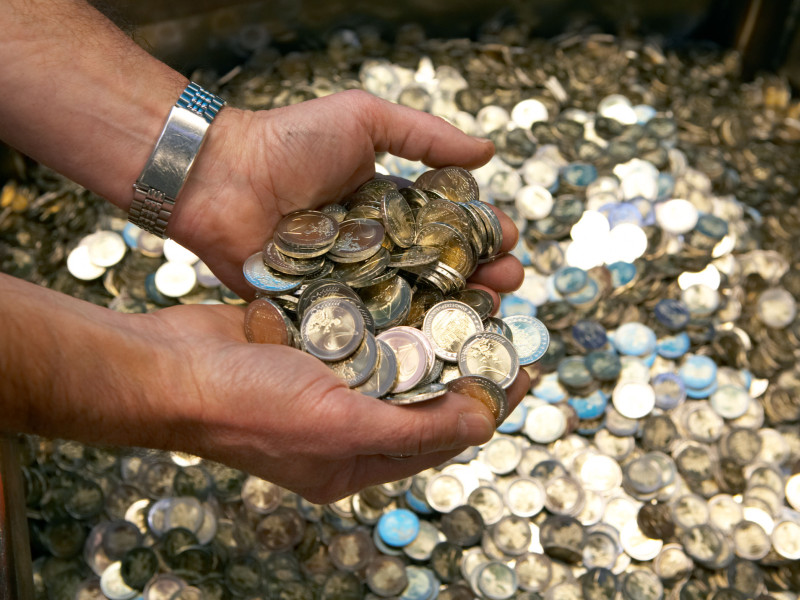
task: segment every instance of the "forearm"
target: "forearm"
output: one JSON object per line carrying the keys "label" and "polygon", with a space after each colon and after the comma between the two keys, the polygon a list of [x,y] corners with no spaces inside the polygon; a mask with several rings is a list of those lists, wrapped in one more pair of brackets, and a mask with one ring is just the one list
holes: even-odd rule
{"label": "forearm", "polygon": [[[159,376],[158,361],[147,362],[147,357],[157,355],[146,335],[146,315],[123,315],[5,275],[0,273],[0,328],[4,333],[3,347],[0,353],[0,432],[28,432],[53,437],[65,437],[98,444],[163,446],[167,441],[158,439],[148,425],[158,399],[144,392],[155,387],[148,385],[148,374],[156,381]],[[159,414],[169,420],[168,406],[162,406]]]}
{"label": "forearm", "polygon": [[130,202],[132,183],[136,180],[163,126],[167,114],[186,83],[186,79],[142,50],[101,14],[81,0],[4,0],[0,5],[0,85],[4,96],[0,103],[0,138],[39,161],[61,172],[126,210]]}

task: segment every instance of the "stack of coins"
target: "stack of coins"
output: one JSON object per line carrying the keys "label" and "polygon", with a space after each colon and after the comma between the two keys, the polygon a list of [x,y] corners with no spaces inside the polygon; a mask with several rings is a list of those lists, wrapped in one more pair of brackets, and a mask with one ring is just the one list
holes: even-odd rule
{"label": "stack of coins", "polygon": [[535,317],[516,317],[509,322],[491,321],[493,300],[486,291],[465,288],[466,281],[479,264],[499,255],[503,234],[495,211],[480,201],[477,183],[470,173],[456,166],[424,172],[410,187],[401,188],[387,179],[371,179],[340,203],[327,206],[321,211],[299,210],[283,217],[262,251],[248,258],[243,269],[246,280],[255,288],[259,298],[248,306],[244,329],[249,342],[291,345],[324,361],[350,387],[400,406],[433,399],[452,389],[477,397],[489,406],[500,424],[509,413],[504,390],[513,383],[521,366],[535,363],[547,349],[549,332]]}

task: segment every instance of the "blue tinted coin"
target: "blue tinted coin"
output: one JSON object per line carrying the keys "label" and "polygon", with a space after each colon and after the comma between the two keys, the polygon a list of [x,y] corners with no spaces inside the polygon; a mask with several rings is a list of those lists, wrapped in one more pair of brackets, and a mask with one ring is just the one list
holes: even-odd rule
{"label": "blue tinted coin", "polygon": [[412,490],[407,490],[404,497],[407,505],[417,514],[428,515],[433,514],[433,509],[428,504],[426,500],[419,498],[410,491]]}
{"label": "blue tinted coin", "polygon": [[534,363],[542,357],[548,348],[550,338],[548,329],[541,321],[532,316],[520,315],[512,315],[502,319],[511,328],[513,336],[513,344],[518,354],[520,365],[528,365]]}
{"label": "blue tinted coin", "polygon": [[243,268],[243,273],[245,278],[250,285],[256,289],[268,295],[280,295],[294,290],[300,287],[303,281],[303,277],[292,276],[283,274],[273,270],[264,264],[262,252],[257,252],[249,257],[245,262]]}
{"label": "blue tinted coin", "polygon": [[665,337],[659,340],[657,344],[657,353],[662,357],[673,360],[684,356],[688,351],[691,344],[691,340],[685,331],[675,335]]}
{"label": "blue tinted coin", "polygon": [[618,225],[626,223],[642,226],[643,222],[642,214],[639,209],[633,203],[624,202],[620,203],[610,204],[600,208],[600,212],[606,216],[612,229]]}
{"label": "blue tinted coin", "polygon": [[564,267],[554,274],[554,284],[557,291],[562,294],[570,294],[575,293],[583,289],[589,280],[587,272],[577,267]]}
{"label": "blue tinted coin", "polygon": [[561,172],[561,177],[563,181],[572,186],[581,188],[587,186],[597,178],[597,170],[595,166],[589,163],[573,163],[564,167]]}
{"label": "blue tinted coin", "polygon": [[653,209],[653,204],[645,198],[637,197],[630,201],[630,204],[634,205],[639,211],[642,216],[641,226],[646,226],[655,225],[655,213]]}
{"label": "blue tinted coin", "polygon": [[668,328],[674,331],[679,331],[685,329],[691,317],[688,307],[682,302],[678,300],[670,299],[665,298],[659,301],[654,308],[654,315],[659,322]]}
{"label": "blue tinted coin", "polygon": [[537,313],[537,307],[530,301],[513,294],[504,294],[501,300],[499,312],[502,317],[508,317],[516,315],[522,315],[535,316]]}
{"label": "blue tinted coin", "polygon": [[686,398],[686,390],[682,379],[676,373],[662,373],[657,375],[652,379],[651,384],[655,393],[656,406],[663,410],[669,410],[683,403]]}
{"label": "blue tinted coin", "polygon": [[122,236],[127,246],[132,249],[138,249],[138,238],[142,231],[139,227],[129,221],[124,227],[122,231]]}
{"label": "blue tinted coin", "polygon": [[539,382],[532,390],[532,394],[536,397],[544,400],[549,403],[557,403],[563,401],[567,396],[566,391],[559,381],[557,373],[550,373],[540,378]]}
{"label": "blue tinted coin", "polygon": [[512,249],[511,254],[517,258],[523,266],[532,266],[532,256],[525,243],[519,243]]}
{"label": "blue tinted coin", "polygon": [[715,379],[707,386],[703,388],[692,388],[686,387],[686,394],[688,398],[695,399],[702,399],[707,398],[717,391],[718,387],[718,383]]}
{"label": "blue tinted coin", "polygon": [[634,112],[636,116],[638,124],[643,125],[649,121],[656,116],[657,112],[655,108],[649,105],[640,104],[633,107]]}
{"label": "blue tinted coin", "polygon": [[657,182],[657,200],[660,201],[666,200],[672,198],[672,194],[675,186],[675,181],[673,176],[668,173],[660,173]]}
{"label": "blue tinted coin", "polygon": [[575,410],[580,419],[595,419],[604,414],[608,403],[608,396],[599,390],[585,397],[576,396],[569,398],[568,402]]}
{"label": "blue tinted coin", "polygon": [[420,525],[418,516],[409,510],[405,509],[396,509],[383,514],[379,520],[377,526],[379,536],[382,541],[388,545],[394,547],[401,547],[413,542],[419,533]]}
{"label": "blue tinted coin", "polygon": [[580,320],[572,327],[572,334],[573,338],[580,346],[589,351],[593,350],[597,350],[605,346],[608,340],[606,332],[604,327],[595,321],[584,320]]}
{"label": "blue tinted coin", "polygon": [[616,289],[627,285],[636,278],[637,268],[633,263],[618,261],[608,265],[608,268],[611,273],[612,279],[612,284]]}
{"label": "blue tinted coin", "polygon": [[679,369],[679,373],[688,391],[689,389],[700,390],[706,388],[716,381],[717,367],[716,363],[709,357],[700,355],[688,355],[682,364]]}
{"label": "blue tinted coin", "polygon": [[707,213],[701,213],[698,218],[698,222],[695,226],[696,231],[712,239],[721,240],[726,234],[727,236],[729,230],[727,222],[721,218]]}
{"label": "blue tinted coin", "polygon": [[656,351],[650,354],[642,357],[641,358],[642,362],[649,368],[651,368],[655,362],[656,359],[658,355]]}
{"label": "blue tinted coin", "polygon": [[614,333],[612,341],[617,351],[624,355],[637,356],[647,355],[653,353],[656,349],[657,342],[655,333],[648,327],[641,323],[635,322],[630,322],[622,324]]}
{"label": "blue tinted coin", "polygon": [[621,370],[621,363],[619,355],[612,351],[595,351],[588,354],[585,358],[586,364],[593,377],[600,381],[613,381],[618,377]]}
{"label": "blue tinted coin", "polygon": [[572,356],[564,359],[560,362],[557,369],[559,380],[565,385],[574,388],[580,388],[590,384],[594,380],[585,363],[584,358],[580,356]]}
{"label": "blue tinted coin", "polygon": [[579,306],[589,304],[595,301],[599,296],[599,287],[597,282],[593,279],[589,278],[586,283],[586,285],[575,293],[567,294],[563,298],[572,305]]}
{"label": "blue tinted coin", "polygon": [[423,567],[414,566],[410,565],[405,568],[408,580],[408,584],[399,597],[400,600],[433,600],[438,594],[440,583],[431,570]]}
{"label": "blue tinted coin", "polygon": [[508,418],[496,428],[499,433],[509,434],[519,432],[524,425],[528,410],[527,406],[521,403],[517,407],[508,417]]}

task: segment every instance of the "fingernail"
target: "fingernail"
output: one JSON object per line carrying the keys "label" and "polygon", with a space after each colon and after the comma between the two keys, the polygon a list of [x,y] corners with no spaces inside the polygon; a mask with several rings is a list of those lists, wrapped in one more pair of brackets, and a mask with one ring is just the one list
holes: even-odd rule
{"label": "fingernail", "polygon": [[458,435],[458,442],[464,445],[478,445],[487,442],[493,435],[495,430],[494,423],[484,412],[474,412],[470,413],[460,413],[457,433]]}
{"label": "fingernail", "polygon": [[493,142],[489,139],[484,137],[476,136],[471,136],[473,139],[479,142],[486,144],[492,144]]}

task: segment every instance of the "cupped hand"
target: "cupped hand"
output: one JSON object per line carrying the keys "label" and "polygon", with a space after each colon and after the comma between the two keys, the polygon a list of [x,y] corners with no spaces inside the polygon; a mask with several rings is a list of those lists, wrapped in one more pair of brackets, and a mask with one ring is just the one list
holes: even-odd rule
{"label": "cupped hand", "polygon": [[[171,413],[179,415],[169,433],[164,433],[162,445],[183,450],[233,466],[278,484],[316,502],[329,502],[376,483],[400,479],[444,462],[469,446],[487,442],[495,431],[492,413],[478,400],[452,393],[431,401],[410,406],[393,406],[351,390],[323,363],[312,356],[285,346],[247,343],[243,333],[243,308],[224,306],[178,306],[155,312],[142,332],[151,337],[148,346],[163,354],[159,364],[164,366],[156,386]],[[530,387],[525,371],[507,391],[512,410]],[[398,460],[391,455],[409,457]]]}
{"label": "cupped hand", "polygon": [[[475,168],[488,161],[494,150],[491,142],[468,136],[438,117],[385,101],[361,91],[348,91],[286,107],[267,111],[251,112],[227,107],[221,111],[209,131],[209,138],[177,204],[168,233],[179,242],[196,252],[229,287],[247,299],[254,293],[245,283],[241,269],[245,258],[261,249],[282,217],[292,211],[319,207],[340,200],[374,175],[375,153],[384,151],[435,167],[450,165]],[[477,283],[498,291],[509,291],[521,284],[522,270],[516,259],[506,258],[482,267],[476,274]],[[508,217],[501,215],[505,242],[502,250],[508,251],[517,239],[516,229]]]}

